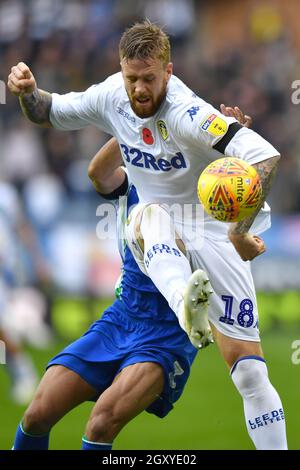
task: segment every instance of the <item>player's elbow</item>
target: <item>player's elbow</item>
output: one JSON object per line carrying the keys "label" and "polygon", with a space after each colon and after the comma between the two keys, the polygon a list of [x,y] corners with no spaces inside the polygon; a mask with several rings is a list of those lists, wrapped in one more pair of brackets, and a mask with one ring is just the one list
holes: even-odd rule
{"label": "player's elbow", "polygon": [[264,161],[270,163],[270,165],[274,167],[275,166],[276,166],[279,161],[281,157],[280,153],[279,155],[278,153],[277,155],[275,155],[271,157]]}
{"label": "player's elbow", "polygon": [[262,170],[265,175],[269,175],[272,171],[273,172],[277,169],[279,161],[281,157],[280,154],[278,154],[265,160],[263,160],[253,165],[260,174]]}
{"label": "player's elbow", "polygon": [[92,182],[97,182],[100,184],[105,178],[99,167],[96,162],[95,162],[92,160],[89,165],[88,168],[88,176]]}
{"label": "player's elbow", "polygon": [[93,161],[91,161],[88,167],[88,177],[93,181],[94,177],[95,179],[96,173],[96,168],[97,170],[96,166]]}
{"label": "player's elbow", "polygon": [[281,159],[281,155],[279,154],[276,155],[272,157],[268,160],[269,166],[269,173],[275,175],[276,172],[278,168],[280,157]]}
{"label": "player's elbow", "polygon": [[271,158],[273,158],[275,163],[279,162],[280,158],[281,160],[281,155],[279,154],[276,155]]}
{"label": "player's elbow", "polygon": [[91,161],[88,168],[88,176],[93,184],[93,185],[97,192],[102,193],[106,193],[106,186],[107,184],[106,179],[107,179],[105,174],[101,170],[95,161]]}

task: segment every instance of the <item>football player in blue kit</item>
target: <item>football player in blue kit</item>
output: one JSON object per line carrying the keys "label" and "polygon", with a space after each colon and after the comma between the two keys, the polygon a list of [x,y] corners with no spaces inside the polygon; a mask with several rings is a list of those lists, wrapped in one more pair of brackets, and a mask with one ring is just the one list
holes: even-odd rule
{"label": "football player in blue kit", "polygon": [[[198,350],[191,344],[187,335],[179,325],[177,318],[165,299],[159,292],[148,276],[141,272],[128,247],[124,246],[121,252],[123,262],[122,273],[117,290],[117,299],[90,328],[83,336],[67,347],[50,361],[32,402],[26,411],[24,417],[17,430],[13,450],[48,450],[50,429],[66,414],[75,407],[86,401],[92,400],[96,402],[88,422],[82,444],[83,450],[106,450],[111,449],[113,441],[124,425],[145,409],[163,419],[173,407],[173,404],[181,395],[190,373],[190,368]],[[129,185],[127,175],[123,184],[117,189],[113,188],[114,174],[111,179],[107,178],[101,189],[106,193],[108,187],[112,190],[109,195],[102,194],[107,199],[116,199],[120,196],[127,196],[120,199],[122,205],[118,209],[118,217],[125,217],[129,209],[138,202],[135,186]],[[101,160],[101,150],[95,157]],[[119,239],[123,239],[122,233],[118,233]],[[119,222],[121,232],[124,227]],[[107,152],[105,146],[102,151]]]}

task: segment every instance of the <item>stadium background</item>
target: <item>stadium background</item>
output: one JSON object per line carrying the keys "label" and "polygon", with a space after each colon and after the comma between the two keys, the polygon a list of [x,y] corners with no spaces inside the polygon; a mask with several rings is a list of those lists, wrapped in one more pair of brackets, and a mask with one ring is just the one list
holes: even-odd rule
{"label": "stadium background", "polygon": [[[272,380],[281,395],[287,413],[289,447],[300,450],[298,431],[300,355],[295,348],[300,337],[300,214],[299,105],[292,103],[293,82],[300,78],[300,33],[298,25],[300,6],[298,0],[250,1],[225,1],[167,0],[136,1],[130,0],[0,0],[0,80],[5,81],[12,65],[22,60],[31,66],[40,88],[61,93],[71,90],[82,90],[119,69],[117,49],[119,38],[124,28],[145,16],[162,24],[171,35],[175,71],[196,93],[218,107],[220,103],[239,106],[254,118],[254,127],[283,153],[279,173],[269,199],[273,210],[273,228],[264,235],[269,251],[252,264],[258,293],[263,342]],[[108,137],[91,128],[69,134],[34,127],[23,118],[16,99],[8,94],[0,106],[0,178],[17,188],[22,206],[22,240],[19,245],[18,287],[12,300],[8,324],[26,344],[41,375],[47,361],[67,343],[79,336],[110,301],[120,264],[113,236],[109,241],[99,239],[101,218],[97,208],[102,201],[94,192],[86,171],[90,159]],[[243,418],[241,401],[228,377],[228,373],[215,347],[211,347],[198,355],[184,395],[168,418],[161,421],[145,412],[126,427],[116,441],[115,449],[251,449]],[[75,449],[80,447],[80,440],[91,404],[86,404],[68,415],[54,430],[51,442],[52,449]],[[10,401],[8,380],[0,364],[0,449],[10,449],[14,431],[24,409]]]}

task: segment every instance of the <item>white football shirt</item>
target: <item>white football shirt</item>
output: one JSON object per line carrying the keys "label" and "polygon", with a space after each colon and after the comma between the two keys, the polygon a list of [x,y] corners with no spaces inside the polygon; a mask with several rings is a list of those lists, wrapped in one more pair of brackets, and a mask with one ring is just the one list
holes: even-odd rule
{"label": "white football shirt", "polygon": [[[230,124],[237,121],[233,118],[224,116],[216,109],[197,96],[180,80],[176,76],[172,76],[168,85],[166,98],[155,115],[145,119],[139,118],[132,109],[126,92],[121,72],[107,78],[104,82],[90,87],[84,92],[72,92],[65,95],[52,94],[52,104],[50,120],[54,127],[63,130],[76,130],[91,124],[116,137],[119,143],[124,162],[128,170],[131,182],[136,186],[141,202],[156,202],[171,205],[197,204],[197,182],[200,174],[209,163],[223,155],[237,157],[253,164],[280,154],[275,148],[254,131],[246,128],[239,129],[219,152],[213,147],[225,137]],[[205,213],[204,218],[205,235],[219,240],[227,236],[228,224],[216,221]],[[267,204],[256,218],[251,231],[258,234],[270,226],[270,211]]]}

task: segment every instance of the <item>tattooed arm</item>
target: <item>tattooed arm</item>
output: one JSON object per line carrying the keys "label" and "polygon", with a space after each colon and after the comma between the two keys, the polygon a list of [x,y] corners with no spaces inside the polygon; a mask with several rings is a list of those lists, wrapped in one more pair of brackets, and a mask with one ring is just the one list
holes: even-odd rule
{"label": "tattooed arm", "polygon": [[236,250],[244,261],[251,260],[257,256],[265,252],[266,250],[263,240],[258,236],[250,234],[249,230],[254,220],[262,206],[268,194],[275,176],[280,156],[276,156],[253,165],[256,169],[260,177],[262,188],[262,198],[261,203],[257,210],[250,216],[239,222],[231,225],[228,235]]}
{"label": "tattooed arm", "polygon": [[49,116],[51,107],[52,99],[51,94],[42,90],[36,88],[32,94],[25,94],[19,97],[20,106],[25,116],[33,122],[43,127],[52,127]]}
{"label": "tattooed arm", "polygon": [[37,88],[35,79],[29,67],[25,63],[21,62],[16,65],[17,66],[12,67],[11,72],[8,78],[8,88],[14,95],[18,96],[23,113],[33,122],[43,127],[52,127],[49,116],[51,107],[52,99],[51,94]]}

